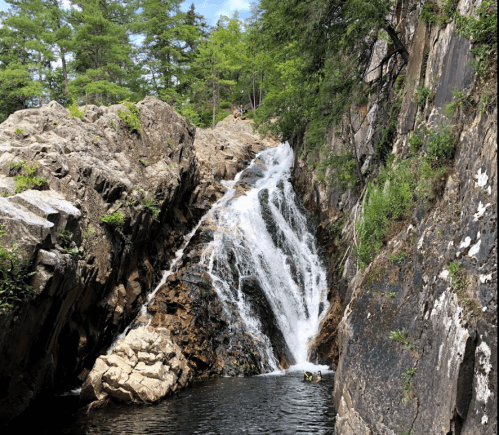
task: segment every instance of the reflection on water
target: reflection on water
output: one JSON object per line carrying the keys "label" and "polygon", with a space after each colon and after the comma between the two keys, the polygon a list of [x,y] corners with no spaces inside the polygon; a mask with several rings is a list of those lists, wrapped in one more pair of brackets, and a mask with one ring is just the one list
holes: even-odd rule
{"label": "reflection on water", "polygon": [[318,383],[304,383],[302,372],[293,372],[282,375],[267,375],[248,378],[222,378],[210,381],[196,382],[189,388],[155,405],[145,406],[116,405],[100,410],[96,410],[79,417],[73,427],[63,432],[67,434],[81,435],[86,434],[185,434],[224,435],[253,434],[312,434],[333,435],[335,413],[332,403],[333,373],[323,373],[322,381]]}

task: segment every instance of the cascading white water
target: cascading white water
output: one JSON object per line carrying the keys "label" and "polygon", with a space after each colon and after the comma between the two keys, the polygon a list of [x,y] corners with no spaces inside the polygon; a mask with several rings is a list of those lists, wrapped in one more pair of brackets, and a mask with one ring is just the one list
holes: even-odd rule
{"label": "cascading white water", "polygon": [[214,238],[205,251],[201,261],[208,264],[214,287],[228,312],[231,307],[236,307],[247,331],[265,343],[264,352],[271,367],[278,371],[278,366],[273,356],[270,340],[262,334],[261,322],[254,314],[242,287],[242,281],[250,277],[257,280],[273,313],[289,349],[300,366],[307,362],[307,342],[317,331],[320,320],[320,304],[324,313],[327,307],[325,270],[319,258],[314,239],[308,230],[305,216],[299,206],[293,187],[289,181],[293,159],[293,151],[287,143],[260,153],[251,165],[259,164],[261,178],[243,195],[233,199],[235,186],[240,176],[233,182],[227,183],[229,190],[225,197],[210,213],[211,219],[217,223]]}
{"label": "cascading white water", "polygon": [[[312,368],[307,362],[308,341],[317,331],[320,320],[320,306],[325,313],[328,304],[326,296],[326,272],[319,258],[314,239],[307,227],[307,221],[290,181],[293,152],[286,142],[278,147],[266,150],[258,154],[246,171],[252,171],[258,166],[252,187],[243,195],[237,197],[237,185],[244,171],[238,174],[234,180],[225,182],[227,191],[184,239],[182,246],[176,253],[169,270],[164,272],[162,279],[148,297],[139,314],[148,318],[147,307],[156,293],[174,271],[192,237],[204,221],[209,222],[214,229],[214,238],[204,250],[201,260],[207,267],[215,289],[229,318],[235,322],[231,327],[244,330],[256,339],[256,344],[267,366],[274,371],[279,371],[279,365],[275,358],[271,340],[262,331],[262,324],[243,289],[243,281],[250,278],[256,281],[273,313],[275,322],[296,362],[296,368]],[[126,336],[133,322],[116,339],[108,351],[110,354],[118,341]],[[235,309],[239,315],[234,316]]]}

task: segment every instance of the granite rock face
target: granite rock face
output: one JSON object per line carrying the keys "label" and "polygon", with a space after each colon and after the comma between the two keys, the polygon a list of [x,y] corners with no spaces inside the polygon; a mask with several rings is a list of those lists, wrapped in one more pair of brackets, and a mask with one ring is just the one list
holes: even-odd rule
{"label": "granite rock face", "polygon": [[[4,423],[23,412],[38,397],[75,388],[85,380],[99,355],[105,354],[114,337],[134,319],[147,294],[173,259],[184,238],[210,206],[226,190],[221,181],[232,177],[262,149],[277,144],[271,140],[262,141],[253,131],[249,121],[228,122],[206,133],[195,129],[165,103],[150,96],[135,105],[139,110],[141,132],[131,132],[118,114],[127,108],[122,104],[109,107],[85,106],[83,119],[71,117],[68,110],[53,101],[39,109],[24,110],[12,114],[0,127],[0,222],[8,233],[1,241],[8,247],[16,244],[33,265],[32,285],[38,295],[0,313],[0,421]],[[47,179],[40,189],[16,193],[14,177],[16,170],[10,163],[37,163],[36,175]],[[100,217],[116,212],[122,213],[123,223],[117,227],[104,224]]]}
{"label": "granite rock face", "polygon": [[[343,194],[320,183],[313,183],[313,173],[307,172],[307,162],[297,157],[294,177],[306,205],[318,218],[317,235],[329,257],[331,304],[313,344],[313,354],[318,361],[331,363],[336,372],[333,399],[337,413],[335,433],[341,435],[410,433],[451,435],[493,434],[497,429],[497,106],[485,109],[481,87],[485,82],[477,81],[467,63],[470,56],[470,43],[455,33],[455,24],[452,20],[445,28],[428,27],[419,18],[419,5],[411,1],[399,16],[395,13],[392,24],[400,30],[409,49],[409,63],[401,71],[406,83],[400,91],[390,90],[393,100],[402,97],[392,152],[397,160],[409,155],[408,135],[423,125],[448,125],[456,139],[456,149],[448,173],[436,182],[436,198],[432,203],[417,207],[406,219],[394,223],[379,252],[365,270],[359,270],[353,250],[356,244],[355,225],[362,212],[362,189],[348,190]],[[356,136],[357,154],[367,153],[365,162],[370,160],[368,144],[378,121],[383,126],[383,118],[377,115],[372,118],[366,117]],[[460,107],[453,116],[446,117],[443,109],[452,99],[452,91],[457,86],[473,102],[467,107]],[[435,95],[422,107],[417,107],[413,98],[418,84],[425,84]],[[480,2],[460,1],[458,7],[462,14],[471,14]],[[336,131],[330,144],[333,152],[342,146],[341,136]],[[487,85],[496,87],[497,73],[487,76]],[[459,276],[453,276],[450,268],[458,262]],[[367,114],[377,112],[374,104],[364,109]],[[300,138],[295,138],[297,156],[300,152]],[[366,166],[366,173],[377,170],[376,165]]]}

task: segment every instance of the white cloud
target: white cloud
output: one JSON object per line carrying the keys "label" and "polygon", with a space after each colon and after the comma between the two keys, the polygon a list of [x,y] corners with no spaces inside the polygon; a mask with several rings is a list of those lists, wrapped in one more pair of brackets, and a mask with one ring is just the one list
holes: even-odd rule
{"label": "white cloud", "polygon": [[222,5],[219,10],[215,13],[217,21],[221,15],[224,15],[230,17],[232,16],[234,12],[239,11],[237,12],[244,11],[250,11],[251,6],[249,2],[244,0],[226,0]]}

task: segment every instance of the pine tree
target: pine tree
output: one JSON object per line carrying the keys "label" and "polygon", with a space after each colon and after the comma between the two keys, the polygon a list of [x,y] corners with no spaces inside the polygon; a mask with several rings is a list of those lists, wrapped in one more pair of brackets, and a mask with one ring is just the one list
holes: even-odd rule
{"label": "pine tree", "polygon": [[74,60],[70,63],[76,77],[69,85],[69,92],[72,96],[82,98],[86,103],[105,104],[111,104],[130,96],[132,92],[126,87],[127,69],[132,65],[131,56],[132,48],[129,40],[128,27],[133,19],[133,7],[114,0],[105,1],[101,0],[76,0],[72,3],[80,8],[72,11],[70,20],[75,30],[73,45]]}
{"label": "pine tree", "polygon": [[43,102],[43,87],[45,75],[53,56],[49,46],[44,39],[45,21],[43,11],[43,4],[41,0],[6,0],[11,6],[7,13],[2,14],[2,26],[0,30],[0,93],[3,104],[1,117],[4,118],[13,111],[35,105],[41,106]]}

